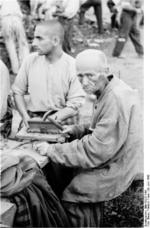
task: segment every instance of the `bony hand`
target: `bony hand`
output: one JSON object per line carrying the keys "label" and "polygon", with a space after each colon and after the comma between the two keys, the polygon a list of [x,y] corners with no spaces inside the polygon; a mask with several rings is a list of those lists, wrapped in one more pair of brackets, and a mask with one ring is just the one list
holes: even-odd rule
{"label": "bony hand", "polygon": [[64,124],[62,133],[65,134],[73,135],[74,133],[74,125],[65,125]]}
{"label": "bony hand", "polygon": [[47,152],[49,147],[49,144],[46,142],[34,142],[33,145],[33,149],[39,153],[39,154],[43,156],[47,156]]}

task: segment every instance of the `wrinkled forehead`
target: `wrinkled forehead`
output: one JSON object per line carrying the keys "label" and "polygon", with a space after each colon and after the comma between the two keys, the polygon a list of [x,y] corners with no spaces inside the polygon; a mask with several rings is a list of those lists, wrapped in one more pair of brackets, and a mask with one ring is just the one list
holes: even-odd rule
{"label": "wrinkled forehead", "polygon": [[104,72],[106,68],[106,66],[104,66],[96,62],[88,61],[90,62],[84,61],[86,62],[80,61],[82,62],[78,62],[76,66],[77,72],[77,74],[96,74],[102,72]]}

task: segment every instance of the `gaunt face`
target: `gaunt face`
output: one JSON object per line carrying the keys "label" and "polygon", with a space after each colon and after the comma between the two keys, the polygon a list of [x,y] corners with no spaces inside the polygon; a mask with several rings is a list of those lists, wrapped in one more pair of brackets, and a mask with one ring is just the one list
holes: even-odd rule
{"label": "gaunt face", "polygon": [[87,94],[95,94],[101,87],[101,79],[103,75],[104,77],[105,73],[103,71],[99,72],[89,70],[88,72],[88,70],[85,72],[78,71],[78,77],[83,87],[83,88]]}
{"label": "gaunt face", "polygon": [[43,26],[37,26],[34,33],[34,39],[32,44],[34,48],[39,54],[40,55],[48,55],[53,52],[53,51],[55,47],[54,36],[53,32],[47,31],[47,28]]}

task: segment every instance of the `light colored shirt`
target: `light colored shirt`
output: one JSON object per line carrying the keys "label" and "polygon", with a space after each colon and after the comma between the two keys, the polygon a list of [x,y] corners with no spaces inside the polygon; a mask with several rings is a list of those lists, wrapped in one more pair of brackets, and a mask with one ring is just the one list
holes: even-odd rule
{"label": "light colored shirt", "polygon": [[85,94],[79,81],[76,74],[75,59],[67,54],[63,53],[59,60],[51,64],[44,56],[40,56],[36,53],[31,53],[25,60],[22,65],[14,83],[12,89],[15,94],[24,95],[27,91],[29,94],[29,101],[27,105],[27,109],[34,112],[36,111],[59,110],[66,107],[70,107],[76,110],[84,103]]}
{"label": "light colored shirt", "polygon": [[63,16],[67,17],[69,19],[73,18],[77,13],[80,7],[80,1],[78,0],[62,0],[62,5],[64,8]]}
{"label": "light colored shirt", "polygon": [[139,159],[142,152],[141,112],[140,111],[139,99],[137,91],[132,89],[122,81],[114,77],[107,86],[101,95],[95,103],[94,106],[92,119],[90,125],[90,129],[93,129],[93,132],[87,134],[87,128],[83,125],[76,125],[76,134],[78,139],[71,142],[72,143],[58,144],[54,144],[48,152],[49,158],[54,162],[65,166],[74,168],[74,177],[66,188],[63,194],[63,200],[73,202],[98,202],[112,199],[118,196],[127,189],[136,175],[144,170],[139,170]]}
{"label": "light colored shirt", "polygon": [[7,68],[4,63],[0,60],[0,121],[3,118],[7,111],[7,99],[10,89],[10,82],[9,73]]}

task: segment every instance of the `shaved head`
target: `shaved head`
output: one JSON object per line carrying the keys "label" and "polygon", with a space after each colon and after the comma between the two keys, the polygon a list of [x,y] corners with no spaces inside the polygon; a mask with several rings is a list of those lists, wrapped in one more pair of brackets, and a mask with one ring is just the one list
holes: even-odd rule
{"label": "shaved head", "polygon": [[77,71],[80,72],[84,73],[93,72],[97,72],[97,73],[104,69],[108,69],[108,65],[106,56],[105,55],[102,51],[94,49],[88,49],[81,52],[77,55],[76,60]]}
{"label": "shaved head", "polygon": [[63,43],[64,39],[64,29],[61,23],[57,20],[47,20],[49,21],[44,21],[39,23],[36,27],[43,27],[43,30],[45,30],[45,34],[49,36],[50,38],[53,34],[55,37],[55,35],[59,37],[61,43]]}

